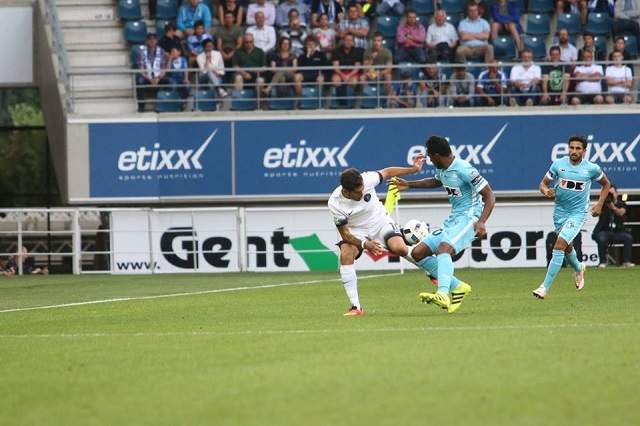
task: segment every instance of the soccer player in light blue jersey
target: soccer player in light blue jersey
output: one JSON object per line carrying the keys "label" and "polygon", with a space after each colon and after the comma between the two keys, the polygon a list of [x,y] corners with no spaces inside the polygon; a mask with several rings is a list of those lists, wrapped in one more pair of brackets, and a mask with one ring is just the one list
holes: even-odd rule
{"label": "soccer player in light blue jersey", "polygon": [[439,136],[432,136],[426,142],[427,154],[437,170],[435,176],[416,181],[406,181],[396,177],[396,183],[400,191],[409,188],[434,188],[441,187],[445,189],[452,207],[451,213],[444,222],[441,228],[435,230],[419,243],[414,246],[410,254],[416,264],[428,270],[431,263],[435,263],[437,267],[438,288],[436,293],[419,293],[423,303],[432,303],[452,313],[458,309],[464,297],[471,292],[471,286],[462,282],[452,281],[454,267],[452,256],[468,247],[475,238],[482,238],[486,236],[486,224],[495,204],[495,197],[489,184],[470,163],[454,156],[446,138]]}
{"label": "soccer player in light blue jersey", "polygon": [[581,290],[584,286],[585,264],[579,261],[572,245],[573,240],[581,230],[588,214],[591,185],[593,181],[598,181],[602,186],[597,203],[591,208],[592,217],[600,214],[610,188],[610,182],[599,166],[584,158],[587,146],[586,138],[582,136],[571,136],[569,140],[569,155],[554,161],[539,185],[540,192],[546,197],[551,199],[555,198],[555,204],[553,216],[554,226],[558,236],[544,281],[540,286],[533,291],[533,295],[541,300],[547,296],[554,279],[561,268],[565,257],[575,272],[575,285],[577,290]]}

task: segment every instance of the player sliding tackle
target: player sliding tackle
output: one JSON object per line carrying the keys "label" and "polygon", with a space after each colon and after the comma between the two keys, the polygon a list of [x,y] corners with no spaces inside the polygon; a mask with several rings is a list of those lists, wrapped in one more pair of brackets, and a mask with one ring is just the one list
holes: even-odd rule
{"label": "player sliding tackle", "polygon": [[487,181],[467,161],[453,157],[450,145],[443,136],[431,136],[426,143],[427,153],[436,170],[435,177],[414,181],[407,181],[395,178],[394,182],[400,191],[410,188],[431,188],[444,187],[452,207],[451,212],[441,228],[434,231],[412,249],[410,255],[416,264],[426,270],[433,269],[437,270],[438,288],[436,293],[420,293],[423,303],[433,303],[451,313],[458,309],[462,300],[471,290],[471,286],[452,277],[454,268],[452,256],[468,247],[475,238],[482,238],[486,236],[485,224],[493,209],[495,202],[495,196]]}
{"label": "player sliding tackle", "polygon": [[[592,181],[598,181],[602,186],[597,204],[591,208],[592,217],[600,214],[610,188],[610,182],[599,166],[584,159],[587,146],[586,138],[582,136],[572,136],[569,140],[569,155],[554,161],[549,170],[542,180],[539,187],[542,194],[551,199],[555,198],[555,203],[553,216],[554,226],[558,237],[552,252],[552,257],[543,283],[532,292],[536,298],[544,299],[549,291],[555,277],[561,268],[565,257],[575,272],[575,285],[577,290],[581,290],[584,286],[584,278],[585,264],[578,260],[572,242],[584,224],[588,210],[591,185]],[[548,187],[553,181],[553,188]]]}

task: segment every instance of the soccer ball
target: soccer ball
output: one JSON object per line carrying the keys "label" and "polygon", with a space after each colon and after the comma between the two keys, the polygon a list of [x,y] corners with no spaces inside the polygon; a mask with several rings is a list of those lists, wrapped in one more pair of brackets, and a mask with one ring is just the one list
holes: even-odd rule
{"label": "soccer ball", "polygon": [[411,219],[403,226],[402,233],[405,240],[409,245],[414,245],[420,241],[428,235],[428,226],[425,222],[415,219]]}

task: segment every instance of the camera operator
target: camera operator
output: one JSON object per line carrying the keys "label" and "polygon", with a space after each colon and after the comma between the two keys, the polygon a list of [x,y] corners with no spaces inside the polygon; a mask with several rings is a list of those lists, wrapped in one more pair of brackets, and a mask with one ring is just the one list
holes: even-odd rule
{"label": "camera operator", "polygon": [[612,185],[600,215],[599,220],[593,231],[592,238],[598,243],[598,251],[600,262],[599,267],[603,268],[607,266],[607,249],[610,243],[623,243],[623,267],[630,267],[635,266],[631,261],[632,248],[633,238],[631,234],[624,229],[624,218],[626,214],[626,204],[618,194],[616,185]]}

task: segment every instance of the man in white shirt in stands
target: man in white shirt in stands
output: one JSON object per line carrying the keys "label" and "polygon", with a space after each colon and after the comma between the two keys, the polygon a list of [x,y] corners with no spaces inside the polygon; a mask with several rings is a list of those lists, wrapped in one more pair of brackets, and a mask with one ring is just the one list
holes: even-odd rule
{"label": "man in white shirt in stands", "polygon": [[612,59],[614,64],[607,66],[605,73],[608,87],[608,93],[606,97],[606,102],[609,104],[620,103],[625,103],[629,104],[633,102],[633,98],[630,93],[630,90],[633,84],[633,77],[631,69],[622,63],[623,57],[623,53],[619,51],[614,51],[612,54]]}
{"label": "man in white shirt in stands", "polygon": [[588,64],[575,67],[572,79],[577,82],[575,89],[577,93],[571,100],[571,105],[578,105],[588,103],[601,104],[605,101],[602,95],[602,88],[601,81],[604,75],[602,66],[591,63],[593,58],[593,53],[588,50],[584,51],[582,60]]}
{"label": "man in white shirt in stands", "polygon": [[521,63],[512,67],[510,74],[510,78],[512,89],[512,93],[520,96],[512,96],[509,102],[511,106],[521,105],[532,106],[538,103],[539,86],[542,78],[541,68],[533,63],[533,53],[531,49],[523,49],[520,54],[521,59]]}
{"label": "man in white shirt in stands", "polygon": [[561,54],[560,58],[562,62],[576,62],[578,58],[578,49],[574,45],[570,43],[568,29],[562,28],[558,30],[558,42],[557,46],[559,46],[561,50]]}
{"label": "man in white shirt in stands", "polygon": [[264,15],[266,25],[274,26],[276,18],[276,9],[274,5],[271,1],[263,0],[256,0],[256,2],[249,5],[247,10],[246,23],[248,26],[256,24],[255,16],[257,12],[261,11]]}
{"label": "man in white shirt in stands", "polygon": [[246,30],[246,33],[251,33],[254,37],[254,46],[263,50],[265,54],[269,53],[275,48],[276,42],[276,33],[274,27],[265,23],[265,15],[260,11],[255,14],[256,24],[250,27]]}
{"label": "man in white shirt in stands", "polygon": [[197,56],[196,59],[200,73],[200,77],[199,82],[202,84],[208,84],[213,90],[217,89],[219,96],[223,97],[227,96],[227,92],[221,87],[222,83],[222,78],[225,74],[225,70],[224,61],[220,52],[214,49],[212,40],[209,39],[204,42],[204,51]]}
{"label": "man in white shirt in stands", "polygon": [[453,25],[446,21],[446,13],[444,9],[438,9],[434,16],[434,23],[428,26],[426,37],[427,57],[434,61],[451,61],[453,52],[458,42],[458,33]]}

